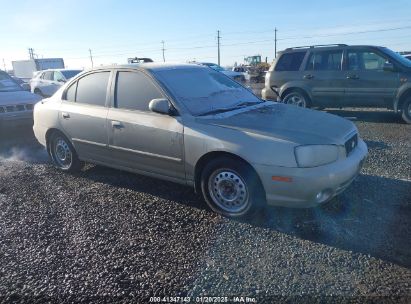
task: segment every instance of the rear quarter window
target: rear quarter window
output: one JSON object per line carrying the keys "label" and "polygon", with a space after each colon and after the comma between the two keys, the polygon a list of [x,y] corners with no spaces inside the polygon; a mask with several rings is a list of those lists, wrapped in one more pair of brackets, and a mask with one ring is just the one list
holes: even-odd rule
{"label": "rear quarter window", "polygon": [[275,71],[297,71],[299,70],[305,56],[306,52],[295,52],[293,53],[286,53],[282,55],[281,56],[278,61],[275,68]]}

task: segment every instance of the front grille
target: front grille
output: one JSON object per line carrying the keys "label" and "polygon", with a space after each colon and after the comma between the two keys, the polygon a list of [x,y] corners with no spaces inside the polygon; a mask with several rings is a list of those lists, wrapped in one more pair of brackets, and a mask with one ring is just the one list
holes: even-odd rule
{"label": "front grille", "polygon": [[14,112],[14,106],[6,106],[6,112]]}
{"label": "front grille", "polygon": [[12,105],[4,106],[0,106],[0,113],[5,113],[27,111],[32,111],[34,107],[34,105],[32,104],[20,104],[18,105]]}
{"label": "front grille", "polygon": [[358,134],[355,134],[349,139],[345,142],[345,147],[347,157],[357,146],[358,144]]}

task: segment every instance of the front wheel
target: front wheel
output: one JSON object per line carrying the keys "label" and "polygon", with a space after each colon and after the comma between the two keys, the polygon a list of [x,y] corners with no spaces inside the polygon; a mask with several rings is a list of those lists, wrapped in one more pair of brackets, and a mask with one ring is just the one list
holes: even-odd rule
{"label": "front wheel", "polygon": [[408,96],[404,102],[402,109],[402,118],[406,123],[411,124],[411,96]]}
{"label": "front wheel", "polygon": [[54,132],[56,133],[52,134],[49,143],[49,153],[55,166],[60,169],[64,171],[73,172],[79,171],[82,167],[83,163],[78,159],[77,154],[74,148],[70,142],[65,136],[58,132]]}
{"label": "front wheel", "polygon": [[265,193],[258,176],[251,166],[241,161],[227,157],[223,157],[211,161],[204,169],[201,176],[201,187],[204,199],[212,210],[222,215],[235,218],[253,215],[259,208],[265,205]]}

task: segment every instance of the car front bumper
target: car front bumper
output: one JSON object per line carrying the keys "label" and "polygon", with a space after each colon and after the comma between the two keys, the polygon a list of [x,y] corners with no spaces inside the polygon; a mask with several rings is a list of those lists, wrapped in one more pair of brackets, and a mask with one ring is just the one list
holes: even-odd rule
{"label": "car front bumper", "polygon": [[[368,152],[367,147],[363,140],[359,140],[358,145],[350,154],[346,159],[327,165],[311,168],[291,168],[262,165],[253,165],[259,175],[264,187],[266,194],[267,205],[301,208],[315,207],[328,201],[345,190],[358,175]],[[282,177],[281,180],[274,177]]]}
{"label": "car front bumper", "polygon": [[267,100],[276,101],[280,101],[281,99],[277,92],[270,88],[264,87],[261,93],[262,99]]}

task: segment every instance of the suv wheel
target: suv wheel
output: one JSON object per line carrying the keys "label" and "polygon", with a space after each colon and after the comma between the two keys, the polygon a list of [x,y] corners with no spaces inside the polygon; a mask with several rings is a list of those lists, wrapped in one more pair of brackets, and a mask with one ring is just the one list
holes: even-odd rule
{"label": "suv wheel", "polygon": [[286,104],[290,104],[301,107],[308,108],[309,106],[309,101],[305,94],[299,91],[293,91],[289,93],[284,97],[283,102]]}
{"label": "suv wheel", "polygon": [[409,124],[411,124],[411,96],[408,96],[404,102],[403,104],[402,111],[402,117],[405,122]]}
{"label": "suv wheel", "polygon": [[258,176],[253,169],[246,163],[227,157],[223,157],[211,161],[204,169],[201,175],[201,189],[205,200],[211,209],[216,212],[225,216],[236,218],[250,216],[256,213],[260,207],[265,205],[265,193]]}

